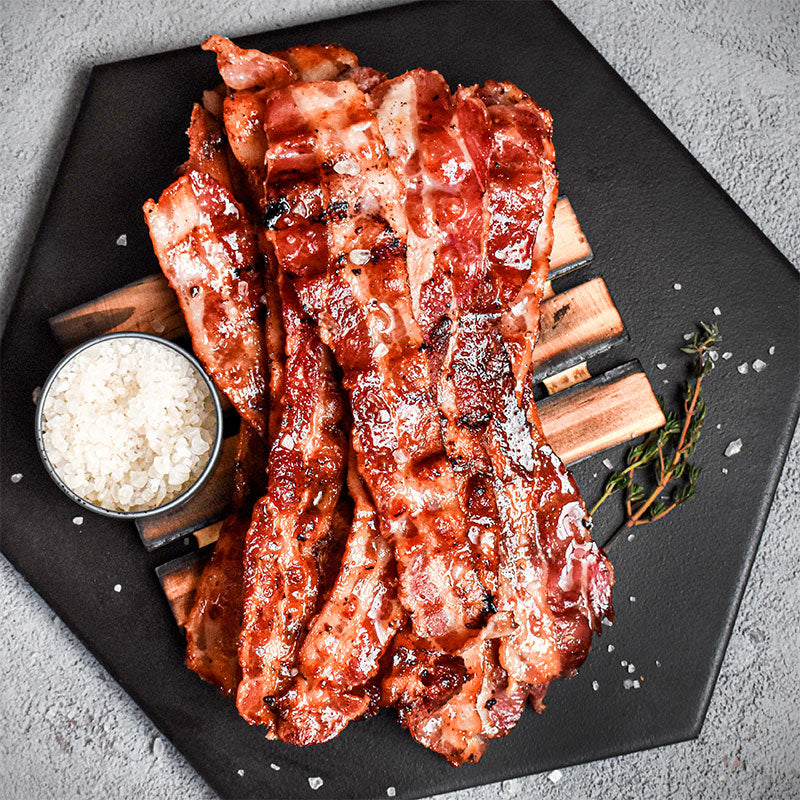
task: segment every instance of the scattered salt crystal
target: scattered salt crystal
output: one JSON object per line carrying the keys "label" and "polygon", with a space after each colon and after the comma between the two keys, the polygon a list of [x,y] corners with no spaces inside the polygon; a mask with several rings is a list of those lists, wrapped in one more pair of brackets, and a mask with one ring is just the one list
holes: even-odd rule
{"label": "scattered salt crystal", "polygon": [[749,368],[747,363],[745,362],[737,366],[737,368],[738,372],[743,375],[747,373]]}
{"label": "scattered salt crystal", "polygon": [[609,644],[607,648],[608,652],[610,653],[614,651],[615,650],[615,646],[613,644]]}
{"label": "scattered salt crystal", "polygon": [[723,361],[724,360],[728,360],[733,356],[732,352],[728,351],[727,351],[722,354]]}
{"label": "scattered salt crystal", "polygon": [[676,282],[673,286],[674,290],[680,290],[682,289],[682,285],[681,284]]}
{"label": "scattered salt crystal", "polygon": [[708,357],[712,362],[716,362],[718,360],[719,356],[719,355],[718,351],[714,350],[709,350],[708,352],[707,350]]}
{"label": "scattered salt crystal", "polygon": [[19,483],[22,479],[24,474],[20,473],[15,473],[11,475],[10,479],[12,483]]}
{"label": "scattered salt crystal", "polygon": [[84,517],[82,516],[74,516],[72,520],[73,524],[78,526],[82,525],[84,521]]}
{"label": "scattered salt crystal", "polygon": [[614,623],[610,620],[604,617],[601,622],[601,624],[607,627],[613,627]]}
{"label": "scattered salt crystal", "polygon": [[661,663],[659,660],[655,660],[655,666],[659,668],[661,667]]}
{"label": "scattered salt crystal", "polygon": [[722,468],[722,473],[724,474],[728,474],[728,469],[725,467]]}
{"label": "scattered salt crystal", "polygon": [[32,400],[35,406],[37,404],[41,395],[41,386],[38,386],[33,389],[32,394]]}
{"label": "scattered salt crystal", "polygon": [[396,793],[396,790],[394,786],[391,786],[387,787],[386,793],[388,797],[395,797]]}
{"label": "scattered salt crystal", "polygon": [[741,451],[742,447],[742,442],[741,438],[739,438],[730,442],[723,453],[727,457],[731,457],[737,454]]}
{"label": "scattered salt crystal", "polygon": [[604,458],[602,462],[605,467],[610,470],[613,469],[613,465],[611,461],[607,458]]}
{"label": "scattered salt crystal", "polygon": [[243,777],[245,773],[243,769],[239,769],[238,768],[237,773],[240,777]]}
{"label": "scattered salt crystal", "polygon": [[620,664],[621,664],[622,667],[627,667],[628,663],[627,660],[621,660]]}
{"label": "scattered salt crystal", "polygon": [[152,751],[154,756],[159,759],[163,756],[165,749],[164,742],[162,738],[158,736],[154,738],[152,745]]}
{"label": "scattered salt crystal", "polygon": [[633,673],[635,672],[635,665],[631,663],[631,664],[628,665],[628,672],[632,674]]}
{"label": "scattered salt crystal", "polygon": [[597,478],[598,473],[597,475],[597,473],[593,473],[593,478]]}
{"label": "scattered salt crystal", "polygon": [[665,385],[669,383],[669,380],[667,379],[663,379],[663,384],[665,384]]}
{"label": "scattered salt crystal", "polygon": [[713,310],[713,312],[716,316],[720,316],[722,312],[718,306],[715,306]]}
{"label": "scattered salt crystal", "polygon": [[774,346],[770,346],[768,351],[770,356],[775,354],[775,348]]}
{"label": "scattered salt crystal", "polygon": [[361,266],[366,265],[371,260],[371,251],[367,249],[355,249],[349,252],[349,258],[352,263]]}
{"label": "scattered salt crystal", "polygon": [[558,783],[562,779],[563,773],[557,769],[552,771],[552,772],[548,774],[548,779],[554,784]]}
{"label": "scattered salt crystal", "polygon": [[629,534],[627,538],[629,542],[631,542],[635,540],[635,534],[631,533],[632,534]]}
{"label": "scattered salt crystal", "polygon": [[687,333],[683,335],[683,339],[686,341],[688,341],[692,340],[694,335],[691,333]]}
{"label": "scattered salt crystal", "polygon": [[115,584],[115,586],[113,588],[114,591],[118,593],[120,593],[122,588],[121,585],[122,584]]}
{"label": "scattered salt crystal", "polygon": [[718,430],[720,430],[722,426],[721,427],[721,423],[717,423],[716,428]]}
{"label": "scattered salt crystal", "polygon": [[599,687],[599,682],[596,680],[595,679],[592,683],[592,687],[593,691],[598,691]]}
{"label": "scattered salt crystal", "polygon": [[630,679],[626,678],[623,682],[623,686],[625,690],[629,690],[633,685],[633,681]]}
{"label": "scattered salt crystal", "polygon": [[323,784],[323,780],[320,776],[308,777],[308,783],[312,790],[318,790]]}
{"label": "scattered salt crystal", "polygon": [[636,597],[634,596],[630,596],[630,602],[634,603],[635,601],[636,603]]}
{"label": "scattered salt crystal", "polygon": [[659,370],[663,370],[666,368],[667,364],[665,363],[657,363],[656,365]]}
{"label": "scattered salt crystal", "polygon": [[116,246],[127,246],[127,236],[126,234],[122,234],[117,238],[116,242]]}
{"label": "scattered salt crystal", "polygon": [[354,176],[359,174],[361,170],[359,164],[355,161],[351,159],[345,159],[340,161],[333,166],[333,169],[337,174]]}
{"label": "scattered salt crystal", "polygon": [[633,682],[633,688],[638,689],[640,688],[640,682],[638,679],[634,679]]}
{"label": "scattered salt crystal", "polygon": [[752,364],[753,369],[758,373],[762,372],[766,369],[767,365],[764,361],[760,359],[756,359]]}
{"label": "scattered salt crystal", "polygon": [[273,762],[273,763],[270,764],[271,769],[275,771],[279,771],[281,768],[279,765]]}

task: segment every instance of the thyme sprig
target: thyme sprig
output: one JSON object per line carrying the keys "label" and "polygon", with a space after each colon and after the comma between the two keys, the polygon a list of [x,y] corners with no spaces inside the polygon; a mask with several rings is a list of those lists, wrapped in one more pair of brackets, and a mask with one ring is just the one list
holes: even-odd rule
{"label": "thyme sprig", "polygon": [[[700,322],[699,329],[688,344],[680,348],[682,352],[694,356],[692,370],[694,381],[689,380],[685,388],[682,415],[665,408],[663,398],[658,398],[665,415],[665,425],[647,435],[644,441],[629,450],[624,468],[611,474],[600,497],[591,510],[592,516],[604,502],[617,492],[624,492],[625,522],[604,545],[607,549],[628,529],[658,520],[695,496],[701,469],[690,462],[700,437],[707,411],[706,403],[702,397],[703,380],[713,368],[713,355],[722,339],[717,325]],[[649,485],[656,485],[649,493],[635,475],[639,469],[653,474]],[[669,498],[665,501],[661,495],[673,484]]]}

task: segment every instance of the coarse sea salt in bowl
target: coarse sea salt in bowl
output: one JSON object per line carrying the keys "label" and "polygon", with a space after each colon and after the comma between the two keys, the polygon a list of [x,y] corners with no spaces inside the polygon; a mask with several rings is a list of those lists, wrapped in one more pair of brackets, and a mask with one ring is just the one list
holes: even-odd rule
{"label": "coarse sea salt in bowl", "polygon": [[214,468],[222,444],[222,410],[218,393],[197,360],[180,347],[163,338],[139,332],[118,332],[95,338],[74,349],[54,368],[42,389],[36,412],[36,442],[46,469],[61,490],[86,509],[112,517],[134,518],[160,514],[182,504],[198,490]]}

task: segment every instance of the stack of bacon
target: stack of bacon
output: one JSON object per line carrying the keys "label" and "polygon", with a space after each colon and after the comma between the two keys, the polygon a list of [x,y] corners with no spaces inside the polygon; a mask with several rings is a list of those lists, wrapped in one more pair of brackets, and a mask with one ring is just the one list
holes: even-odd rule
{"label": "stack of bacon", "polygon": [[246,721],[266,726],[267,736],[302,745],[327,741],[355,719],[392,705],[415,739],[456,765],[479,760],[489,739],[509,733],[529,700],[540,711],[549,682],[575,673],[611,608],[613,568],[590,536],[591,524],[575,482],[544,439],[532,395],[529,371],[550,247],[557,190],[551,116],[515,85],[495,81],[451,91],[440,73],[417,69],[390,80],[339,46],[311,46],[266,55],[213,35],[203,46],[216,53],[224,85],[206,94],[191,115],[189,158],[176,182],[143,207],[157,257],[182,306],[197,356],[242,417],[233,508],[199,585],[187,630],[189,667],[232,697]]}

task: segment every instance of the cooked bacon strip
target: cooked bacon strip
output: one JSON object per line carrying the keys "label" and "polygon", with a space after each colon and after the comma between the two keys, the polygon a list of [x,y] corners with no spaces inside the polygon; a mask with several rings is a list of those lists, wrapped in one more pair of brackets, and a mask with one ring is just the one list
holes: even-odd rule
{"label": "cooked bacon strip", "polygon": [[319,577],[314,548],[328,536],[341,489],[345,441],[342,425],[342,401],[333,375],[330,354],[320,341],[315,327],[301,310],[292,286],[279,274],[283,320],[286,336],[286,360],[281,425],[269,455],[267,495],[256,505],[247,538],[244,562],[245,589],[243,621],[239,655],[243,676],[237,695],[237,709],[251,723],[266,724],[272,731],[273,715],[269,703],[286,689],[294,673],[296,657],[308,622],[318,604]]}
{"label": "cooked bacon strip", "polygon": [[309,628],[298,662],[299,674],[288,691],[275,705],[280,718],[276,732],[282,740],[301,745],[322,743],[338,735],[350,721],[363,715],[373,706],[375,680],[383,657],[396,631],[403,625],[407,616],[397,597],[396,567],[390,546],[380,534],[378,515],[357,471],[355,455],[352,451],[348,473],[348,486],[355,505],[353,522],[336,582]]}
{"label": "cooked bacon strip", "polygon": [[239,432],[234,479],[234,509],[224,522],[211,559],[204,569],[196,588],[194,602],[186,626],[187,647],[185,664],[202,678],[216,686],[225,695],[234,696],[241,678],[238,656],[238,641],[241,628],[243,585],[242,565],[246,532],[249,526],[254,495],[260,495],[266,483],[266,449],[262,438],[243,421]]}
{"label": "cooked bacon strip", "polygon": [[289,84],[296,78],[295,72],[286,60],[275,55],[267,54],[255,49],[241,49],[227,38],[217,35],[212,35],[201,44],[203,50],[215,52],[217,56],[217,66],[227,86],[235,90],[248,89],[256,87],[276,87]]}
{"label": "cooked bacon strip", "polygon": [[359,469],[380,511],[383,535],[392,543],[399,565],[401,602],[410,611],[416,633],[452,643],[464,642],[490,609],[488,594],[480,579],[476,556],[467,537],[464,516],[456,500],[453,473],[442,448],[440,422],[431,398],[430,374],[425,356],[418,351],[424,341],[411,309],[404,256],[406,225],[398,184],[388,167],[384,143],[361,91],[349,81],[297,84],[272,93],[267,100],[268,188],[276,254],[283,268],[293,279],[304,307],[317,319],[323,340],[331,347],[343,371],[343,382],[350,395],[354,419],[353,443],[358,455]]}
{"label": "cooked bacon strip", "polygon": [[[283,59],[293,73],[291,81],[281,74],[280,80],[267,82],[256,72],[251,81],[239,81],[238,90],[224,100],[224,122],[232,151],[244,169],[250,190],[257,204],[263,206],[263,184],[265,176],[265,154],[267,143],[264,127],[264,101],[272,90],[293,81],[331,80],[348,79],[354,80],[366,91],[385,77],[383,73],[373,69],[359,66],[357,57],[351,51],[336,45],[293,46],[292,48],[263,57]],[[252,51],[243,51],[231,42],[220,37],[213,37],[213,48],[220,53],[219,62],[221,72],[230,61],[250,63]]]}
{"label": "cooked bacon strip", "polygon": [[162,193],[158,203],[148,199],[143,208],[154,249],[162,269],[177,296],[188,326],[194,351],[221,391],[225,393],[243,418],[264,438],[267,433],[266,409],[267,398],[260,296],[263,292],[261,259],[253,230],[243,209],[231,192],[211,176],[195,169],[190,169]]}
{"label": "cooked bacon strip", "polygon": [[[543,276],[530,277],[532,266],[547,248],[553,234],[539,234],[544,198],[556,197],[550,116],[510,84],[490,84],[484,89],[460,90],[454,100],[439,73],[416,70],[379,86],[371,95],[395,171],[402,179],[409,222],[408,253],[410,288],[426,339],[431,372],[440,376],[437,397],[447,424],[447,449],[457,473],[461,504],[472,518],[485,563],[500,574],[487,581],[496,593],[497,612],[480,634],[459,650],[470,677],[442,707],[432,707],[428,696],[414,696],[412,670],[393,670],[386,682],[412,735],[456,764],[479,759],[490,737],[506,734],[521,713],[531,687],[568,673],[589,651],[591,610],[566,610],[571,601],[557,593],[552,603],[546,590],[551,577],[534,540],[538,521],[542,541],[565,533],[541,512],[542,502],[552,511],[566,507],[577,495],[576,487],[564,475],[544,474],[551,454],[537,428],[533,441],[524,410],[517,405],[515,379],[508,353],[515,341],[500,334],[500,318],[527,288],[527,320],[536,320]],[[514,626],[530,628],[546,620],[539,631],[538,651],[553,655],[548,669],[523,671],[515,664],[510,678],[503,666],[522,636],[510,633]],[[582,564],[601,563],[596,553],[581,548]],[[525,564],[527,581],[508,579],[516,566]],[[403,646],[430,652],[430,642],[408,640]],[[583,587],[600,606],[603,588]],[[502,708],[502,725],[484,706]],[[518,349],[517,363],[525,361]],[[409,684],[401,691],[403,676]]]}
{"label": "cooked bacon strip", "polygon": [[553,242],[553,222],[558,193],[558,184],[552,135],[552,116],[518,88],[507,82],[488,81],[483,87],[459,90],[459,102],[463,108],[478,99],[485,107],[490,123],[490,148],[488,153],[487,188],[491,193],[489,207],[493,217],[504,221],[496,227],[496,235],[490,235],[487,255],[494,268],[508,274],[508,268],[502,261],[510,259],[512,269],[519,270],[519,277],[529,274],[523,285],[514,280],[511,285],[520,289],[516,297],[505,296],[501,326],[515,377],[517,397],[520,402],[539,328],[539,306],[549,270],[549,257]]}
{"label": "cooked bacon strip", "polygon": [[[455,133],[456,105],[441,74],[418,69],[380,85],[371,96],[390,155],[390,161],[405,189],[405,207],[409,221],[408,256],[410,288],[427,346],[426,352],[435,384],[439,408],[446,422],[446,448],[455,469],[459,500],[470,524],[470,538],[477,543],[483,559],[484,584],[497,594],[497,540],[500,525],[494,496],[492,465],[485,452],[480,434],[489,410],[458,396],[451,379],[459,321],[463,309],[471,311],[492,298],[495,306],[503,300],[490,291],[497,277],[488,270],[483,254],[485,167],[480,176],[464,143]],[[517,719],[506,712],[507,725],[497,726],[485,704],[521,713],[527,693],[518,691],[512,699],[505,696],[506,673],[497,665],[497,637],[511,630],[510,614],[496,614],[485,628],[457,652],[467,672],[467,680],[443,703],[436,705],[417,670],[431,671],[424,660],[410,664],[395,657],[392,671],[384,681],[384,698],[397,703],[401,721],[420,742],[446,756],[453,764],[479,760],[489,736],[505,733]],[[434,649],[430,642],[407,635],[400,647],[429,653]],[[486,133],[485,115],[478,115],[473,132]]]}

